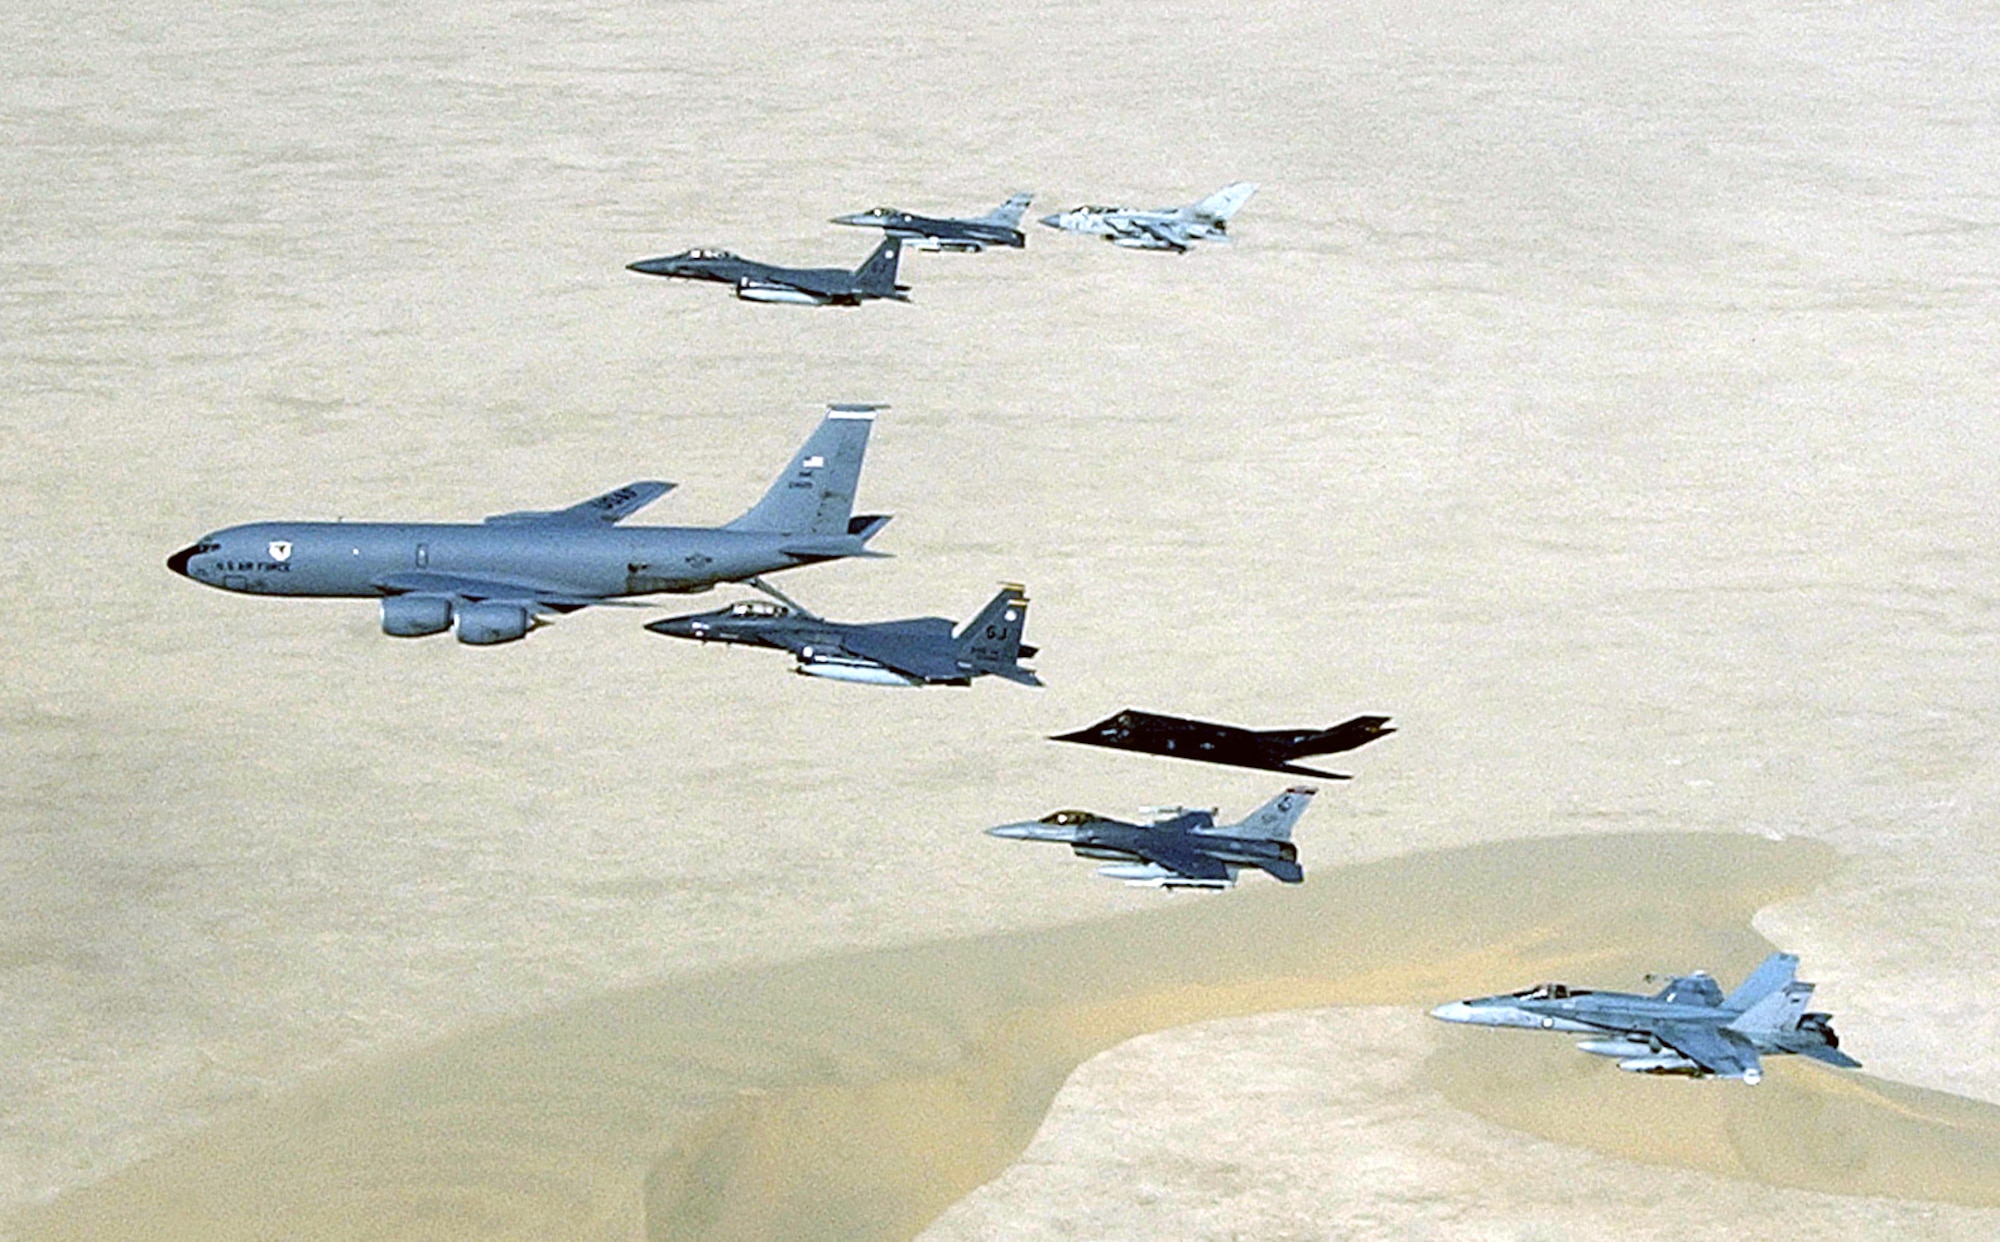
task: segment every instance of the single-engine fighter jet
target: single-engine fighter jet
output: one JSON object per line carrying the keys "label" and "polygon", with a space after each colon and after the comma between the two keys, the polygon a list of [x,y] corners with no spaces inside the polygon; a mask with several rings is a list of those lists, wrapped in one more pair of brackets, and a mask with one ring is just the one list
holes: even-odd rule
{"label": "single-engine fighter jet", "polygon": [[725,250],[697,248],[674,255],[641,260],[628,265],[628,270],[644,274],[734,284],[737,298],[747,301],[819,306],[857,306],[867,300],[888,299],[908,302],[907,286],[896,283],[902,239],[890,234],[858,268],[851,272],[841,269],[788,268],[747,260]]}
{"label": "single-engine fighter jet", "polygon": [[743,601],[721,610],[663,619],[644,628],[671,637],[769,647],[794,653],[796,673],[835,680],[894,686],[969,685],[975,677],[990,674],[1027,685],[1041,686],[1040,678],[1017,662],[1036,653],[1036,648],[1021,644],[1028,601],[1021,586],[1009,584],[969,623],[955,634],[953,621],[932,617],[873,623],[842,623],[825,620],[790,602]]}
{"label": "single-engine fighter jet", "polygon": [[1042,225],[1074,233],[1100,235],[1118,247],[1185,253],[1198,240],[1227,240],[1227,223],[1258,189],[1257,184],[1239,181],[1191,205],[1178,208],[1138,209],[1121,207],[1081,206],[1041,218]]}
{"label": "single-engine fighter jet", "polygon": [[884,556],[865,545],[890,520],[887,516],[849,516],[876,405],[835,405],[754,508],[719,528],[623,527],[619,523],[675,486],[655,481],[638,481],[562,510],[502,513],[475,524],[268,522],[220,529],[168,557],[167,568],[211,587],[255,595],[381,598],[381,627],[390,636],[422,636],[454,628],[459,642],[485,646],[520,639],[546,615],[652,593],[697,594],[723,581],[753,581],[759,575],[840,558]]}
{"label": "single-engine fighter jet", "polygon": [[1259,731],[1127,709],[1095,724],[1051,739],[1250,768],[1340,780],[1349,779],[1346,775],[1307,768],[1289,762],[1295,758],[1352,750],[1395,731],[1384,716],[1359,716],[1325,729],[1286,729]]}
{"label": "single-engine fighter jet", "polygon": [[1025,247],[1026,236],[1018,227],[1024,211],[1032,199],[1029,194],[1016,194],[990,213],[975,218],[937,218],[906,212],[896,208],[879,206],[867,211],[833,217],[830,222],[843,225],[880,228],[889,236],[901,238],[914,249],[974,253],[991,246]]}
{"label": "single-engine fighter jet", "polygon": [[1244,867],[1262,869],[1283,883],[1296,884],[1304,880],[1290,832],[1316,792],[1315,788],[1300,786],[1289,788],[1236,825],[1216,825],[1213,811],[1178,807],[1152,809],[1150,823],[1126,823],[1078,810],[1057,811],[1036,821],[1003,825],[987,829],[988,835],[1006,839],[1045,841],[1066,844],[1080,857],[1110,860],[1096,874],[1139,887],[1227,889]]}
{"label": "single-engine fighter jet", "polygon": [[1618,1067],[1629,1072],[1738,1079],[1753,1085],[1763,1077],[1760,1055],[1797,1054],[1840,1068],[1859,1068],[1860,1063],[1841,1051],[1829,1014],[1804,1011],[1815,985],[1794,980],[1799,958],[1791,954],[1771,954],[1737,990],[1724,997],[1717,982],[1705,972],[1670,977],[1662,990],[1652,996],[1588,990],[1551,982],[1513,993],[1449,1003],[1431,1010],[1431,1016],[1448,1022],[1556,1031],[1591,1036],[1576,1045],[1587,1053],[1618,1058]]}

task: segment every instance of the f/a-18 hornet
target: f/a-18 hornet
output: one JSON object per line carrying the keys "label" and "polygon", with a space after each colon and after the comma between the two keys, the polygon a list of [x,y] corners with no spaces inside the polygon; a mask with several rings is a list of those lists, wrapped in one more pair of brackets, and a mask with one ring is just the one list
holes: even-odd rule
{"label": "f/a-18 hornet", "polygon": [[907,212],[891,207],[879,206],[866,211],[833,217],[831,222],[844,225],[881,228],[889,236],[902,238],[915,249],[972,253],[981,251],[990,245],[1025,248],[1026,237],[1018,226],[1032,196],[1017,193],[997,208],[983,216],[970,218],[937,218]]}
{"label": "f/a-18 hornet", "polygon": [[1006,839],[1045,841],[1069,845],[1078,857],[1111,860],[1096,870],[1098,875],[1145,887],[1224,889],[1232,886],[1242,868],[1258,868],[1287,884],[1301,883],[1304,877],[1290,833],[1317,790],[1302,786],[1287,789],[1236,825],[1216,825],[1213,811],[1176,807],[1152,809],[1149,823],[1127,823],[1079,810],[1057,811],[1036,821],[1008,824],[987,829],[988,835]]}
{"label": "f/a-18 hornet", "polygon": [[792,652],[797,660],[794,672],[828,679],[889,686],[970,685],[974,678],[990,674],[1027,685],[1041,686],[1040,678],[1017,662],[1036,653],[1036,648],[1021,644],[1028,602],[1021,586],[1009,583],[956,635],[953,621],[930,617],[872,623],[844,623],[825,620],[791,602],[741,601],[726,609],[664,619],[645,626],[648,630],[673,637],[768,647]]}
{"label": "f/a-18 hornet", "polygon": [[744,259],[726,250],[696,248],[674,255],[641,260],[628,265],[628,270],[643,274],[734,284],[737,298],[757,302],[820,306],[856,306],[867,300],[888,299],[908,302],[907,286],[896,283],[902,238],[890,234],[858,268],[851,272],[841,269],[788,268]]}
{"label": "f/a-18 hornet", "polygon": [[1585,1052],[1617,1058],[1621,1070],[1641,1073],[1738,1079],[1752,1085],[1762,1080],[1762,1055],[1797,1054],[1840,1068],[1858,1068],[1860,1063],[1841,1051],[1829,1014],[1804,1011],[1815,985],[1795,980],[1798,957],[1780,953],[1771,955],[1735,991],[1724,997],[1717,982],[1705,972],[1669,978],[1664,988],[1653,996],[1572,988],[1560,983],[1547,983],[1518,992],[1450,1003],[1431,1010],[1432,1016],[1448,1022],[1557,1031],[1591,1036],[1576,1045]]}
{"label": "f/a-18 hornet", "polygon": [[835,404],[757,505],[719,528],[620,527],[621,521],[672,489],[672,483],[641,480],[560,510],[503,513],[474,524],[323,522],[265,522],[217,530],[168,558],[169,569],[211,587],[254,595],[381,598],[381,629],[391,636],[433,635],[454,627],[460,643],[490,645],[520,639],[544,617],[640,594],[703,592],[723,581],[754,581],[759,575],[840,558],[884,556],[865,547],[890,518],[849,515],[876,406]]}
{"label": "f/a-18 hornet", "polygon": [[1189,206],[1175,208],[1139,209],[1122,207],[1082,206],[1041,218],[1041,223],[1049,227],[1082,234],[1100,235],[1117,247],[1185,252],[1198,240],[1227,240],[1227,223],[1258,189],[1257,184],[1239,181]]}
{"label": "f/a-18 hornet", "polygon": [[1345,775],[1302,767],[1291,762],[1294,758],[1352,750],[1395,731],[1384,716],[1358,716],[1326,729],[1284,729],[1259,731],[1127,709],[1095,724],[1050,739],[1249,768],[1332,779],[1350,779]]}

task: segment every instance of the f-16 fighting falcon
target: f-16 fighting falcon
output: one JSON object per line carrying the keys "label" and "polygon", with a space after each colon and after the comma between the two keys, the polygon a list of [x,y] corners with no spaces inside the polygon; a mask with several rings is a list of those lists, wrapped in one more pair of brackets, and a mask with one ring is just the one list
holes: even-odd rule
{"label": "f-16 fighting falcon", "polygon": [[459,642],[486,646],[520,639],[544,617],[630,596],[705,592],[721,581],[755,581],[757,575],[847,557],[877,557],[865,545],[890,519],[885,516],[849,516],[876,405],[835,405],[754,508],[719,528],[623,527],[619,523],[675,486],[668,482],[638,481],[561,510],[503,513],[474,524],[263,522],[215,531],[167,559],[169,569],[211,587],[254,595],[381,598],[381,629],[392,636],[428,636],[454,627]]}
{"label": "f-16 fighting falcon", "polygon": [[1239,181],[1191,205],[1178,208],[1140,209],[1120,207],[1082,206],[1041,218],[1042,225],[1075,233],[1100,235],[1115,245],[1128,248],[1185,252],[1198,240],[1227,240],[1227,223],[1258,189],[1257,184]]}
{"label": "f-16 fighting falcon", "polygon": [[725,250],[693,249],[678,254],[642,260],[628,265],[628,270],[644,274],[734,284],[737,298],[747,301],[818,306],[857,306],[866,300],[889,299],[908,302],[907,286],[896,283],[902,239],[892,233],[856,270],[788,268],[747,260]]}
{"label": "f-16 fighting falcon", "polygon": [[1026,239],[1018,226],[1024,211],[1032,199],[1029,194],[1017,194],[985,216],[970,218],[939,218],[914,214],[890,207],[876,207],[868,211],[832,217],[831,223],[880,228],[889,236],[902,238],[915,249],[972,253],[981,251],[990,245],[1024,248]]}
{"label": "f-16 fighting falcon", "polygon": [[839,623],[820,618],[792,602],[743,601],[721,610],[663,619],[645,626],[648,630],[673,637],[769,647],[794,653],[796,673],[829,679],[887,686],[970,685],[974,678],[990,674],[1027,685],[1041,686],[1040,678],[1017,662],[1036,653],[1036,648],[1021,644],[1028,601],[1020,585],[1008,584],[956,635],[953,621],[932,617],[872,623]]}
{"label": "f-16 fighting falcon", "polygon": [[987,829],[988,835],[1006,839],[1045,841],[1069,845],[1077,856],[1111,861],[1096,869],[1099,875],[1140,887],[1228,889],[1245,866],[1263,870],[1283,883],[1296,884],[1304,880],[1290,833],[1317,790],[1304,786],[1289,788],[1236,825],[1217,826],[1213,811],[1176,807],[1155,809],[1148,824],[1126,823],[1078,810],[1057,811],[1036,821],[1003,825]]}
{"label": "f-16 fighting falcon", "polygon": [[1830,1014],[1804,1012],[1815,985],[1795,980],[1798,957],[1782,953],[1770,955],[1737,990],[1724,997],[1715,979],[1702,972],[1668,978],[1665,987],[1653,996],[1588,990],[1551,982],[1513,993],[1449,1003],[1431,1010],[1432,1016],[1448,1022],[1557,1031],[1590,1036],[1576,1045],[1584,1052],[1618,1058],[1618,1067],[1629,1072],[1738,1079],[1753,1085],[1763,1077],[1760,1055],[1797,1054],[1840,1068],[1858,1068],[1860,1063],[1840,1051]]}
{"label": "f-16 fighting falcon", "polygon": [[1294,758],[1352,750],[1395,731],[1384,716],[1358,716],[1324,730],[1288,729],[1257,731],[1127,709],[1088,727],[1051,739],[1243,767],[1340,780],[1349,779],[1346,775],[1307,768],[1290,762]]}

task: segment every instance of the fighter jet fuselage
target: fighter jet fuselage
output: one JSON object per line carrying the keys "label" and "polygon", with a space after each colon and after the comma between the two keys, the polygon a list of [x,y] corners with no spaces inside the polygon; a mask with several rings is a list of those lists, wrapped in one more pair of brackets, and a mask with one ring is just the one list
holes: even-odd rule
{"label": "fighter jet fuselage", "polygon": [[1022,213],[1030,201],[1030,195],[1018,193],[986,216],[969,218],[943,218],[922,215],[884,206],[831,218],[834,224],[880,228],[888,235],[901,238],[912,248],[924,250],[976,253],[990,246],[1025,248],[1026,235],[1017,227]]}
{"label": "fighter jet fuselage", "polygon": [[896,284],[901,238],[891,235],[856,270],[783,267],[744,259],[728,251],[702,248],[631,263],[627,269],[641,274],[732,284],[739,299],[756,302],[822,306],[857,306],[865,301],[881,299],[908,301],[908,286]]}
{"label": "fighter jet fuselage", "polygon": [[1133,885],[1152,887],[1224,889],[1232,886],[1243,868],[1263,870],[1283,883],[1301,883],[1304,875],[1289,835],[1316,792],[1312,787],[1293,787],[1278,795],[1237,825],[1216,825],[1213,811],[1170,808],[1149,824],[1130,823],[1079,810],[1057,811],[1038,820],[995,826],[986,833],[1001,838],[1067,844],[1077,856],[1106,861],[1097,874]]}

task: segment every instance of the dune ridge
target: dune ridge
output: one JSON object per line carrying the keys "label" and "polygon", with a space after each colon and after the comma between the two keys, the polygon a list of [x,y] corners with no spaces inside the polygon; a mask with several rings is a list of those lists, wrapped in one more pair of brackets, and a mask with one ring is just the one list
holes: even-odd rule
{"label": "dune ridge", "polygon": [[[29,1219],[28,1237],[645,1237],[649,1239],[906,1238],[1025,1149],[1069,1072],[1093,1054],[1144,1032],[1217,1017],[1335,1004],[1420,1004],[1546,975],[1613,979],[1703,963],[1722,973],[1743,969],[1769,949],[1749,924],[1757,908],[1813,889],[1837,867],[1836,851],[1810,840],[1710,834],[1639,834],[1512,841],[1315,871],[1303,889],[1256,888],[1093,923],[858,953],[686,979],[602,998],[458,1038],[252,1108],[152,1160],[61,1199]],[[1514,1038],[1469,1039],[1435,1071],[1453,1102],[1520,1128],[1552,1133],[1555,1119],[1610,1103],[1600,1125],[1561,1127],[1555,1137],[1619,1154],[1713,1169],[1707,1149],[1736,1151],[1727,1173],[1854,1194],[1924,1195],[1977,1205],[2000,1204],[2000,1108],[1860,1078],[1786,1067],[1760,1089],[1684,1090],[1610,1073],[1558,1042]],[[1652,1121],[1669,1115],[1688,1141],[1659,1146]]]}

